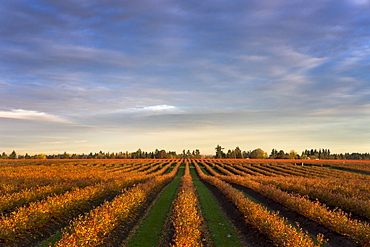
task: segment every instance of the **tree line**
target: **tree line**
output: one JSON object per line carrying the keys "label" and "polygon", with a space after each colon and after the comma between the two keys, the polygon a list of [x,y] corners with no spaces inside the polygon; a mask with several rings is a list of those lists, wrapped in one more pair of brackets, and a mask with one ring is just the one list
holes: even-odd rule
{"label": "tree line", "polygon": [[26,154],[24,155],[17,155],[15,149],[9,155],[4,152],[0,155],[0,159],[164,159],[187,158],[194,158],[198,159],[206,157],[200,154],[199,148],[193,151],[187,150],[183,150],[183,152],[178,154],[174,151],[168,151],[156,149],[157,150],[151,152],[143,151],[139,148],[137,151],[131,152],[105,152],[101,151],[96,153],[82,154],[70,153],[65,152],[62,154],[55,154],[47,155],[42,153],[33,155]]}
{"label": "tree line", "polygon": [[234,149],[230,149],[226,152],[224,152],[225,149],[218,144],[215,149],[216,151],[215,158],[234,159],[337,159],[360,160],[370,160],[370,153],[349,153],[339,154],[331,153],[329,149],[305,149],[300,155],[294,150],[290,150],[288,153],[283,150],[272,149],[269,154],[260,148],[255,149],[251,151],[242,151],[238,146]]}
{"label": "tree line", "polygon": [[156,149],[155,151],[143,151],[139,148],[137,151],[131,152],[105,152],[101,151],[96,153],[82,154],[78,154],[74,153],[72,154],[65,152],[62,154],[55,154],[47,155],[42,153],[33,155],[18,155],[14,149],[9,155],[4,152],[0,155],[0,159],[158,159],[193,158],[197,159],[204,158],[229,159],[337,159],[360,160],[370,160],[370,153],[349,153],[339,154],[331,153],[329,149],[306,149],[300,154],[293,150],[286,152],[283,150],[272,149],[269,154],[260,148],[243,152],[238,146],[234,149],[228,149],[227,151],[218,144],[215,149],[215,155],[202,155],[198,149],[192,150],[192,151],[184,149],[181,153],[176,153],[176,151],[168,151]]}

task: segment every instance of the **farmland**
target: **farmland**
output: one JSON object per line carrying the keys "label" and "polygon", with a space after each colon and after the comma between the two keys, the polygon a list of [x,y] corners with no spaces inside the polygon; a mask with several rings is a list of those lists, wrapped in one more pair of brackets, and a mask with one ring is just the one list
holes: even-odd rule
{"label": "farmland", "polygon": [[0,246],[370,246],[370,162],[351,161],[291,160],[182,159],[129,159],[121,160],[0,160]]}

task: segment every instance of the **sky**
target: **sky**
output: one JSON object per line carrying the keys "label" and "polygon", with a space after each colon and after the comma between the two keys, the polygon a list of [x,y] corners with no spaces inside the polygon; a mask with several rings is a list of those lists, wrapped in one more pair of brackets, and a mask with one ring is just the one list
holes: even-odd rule
{"label": "sky", "polygon": [[229,150],[238,146],[245,151],[261,148],[269,154],[272,148],[283,151],[326,148],[333,153],[370,152],[370,0],[315,0],[309,1],[287,0],[215,0],[196,1],[192,0],[138,0],[132,1],[110,0],[32,0],[0,0],[0,151],[9,153],[14,149],[18,154],[111,152],[162,149],[179,152],[198,149],[205,154],[214,154],[217,144]]}

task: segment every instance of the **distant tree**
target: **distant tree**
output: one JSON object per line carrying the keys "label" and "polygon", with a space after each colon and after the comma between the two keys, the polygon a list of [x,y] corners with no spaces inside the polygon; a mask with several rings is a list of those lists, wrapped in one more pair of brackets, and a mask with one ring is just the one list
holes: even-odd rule
{"label": "distant tree", "polygon": [[299,157],[298,153],[294,150],[291,150],[289,153],[288,158],[291,159],[298,159]]}
{"label": "distant tree", "polygon": [[158,157],[160,151],[157,149],[155,149],[153,157],[154,156],[155,158],[159,158]]}
{"label": "distant tree", "polygon": [[201,157],[201,155],[199,149],[196,149],[195,152],[194,156],[196,159],[200,159]]}
{"label": "distant tree", "polygon": [[166,159],[167,158],[167,154],[165,150],[160,150],[162,151],[159,151],[157,155],[157,159]]}
{"label": "distant tree", "polygon": [[241,149],[237,146],[234,151],[235,153],[235,158],[238,159],[242,159],[243,157],[243,155]]}
{"label": "distant tree", "polygon": [[96,158],[99,159],[105,159],[106,157],[105,153],[103,151],[99,151],[99,153],[98,153]]}
{"label": "distant tree", "polygon": [[272,149],[272,150],[269,157],[271,159],[275,159],[277,157],[278,153],[279,152],[275,149]]}
{"label": "distant tree", "polygon": [[3,159],[8,159],[8,155],[4,152],[3,152],[0,158]]}
{"label": "distant tree", "polygon": [[135,156],[135,157],[141,159],[139,158],[143,158],[142,155],[143,157],[143,153],[141,149],[140,148],[136,151]]}
{"label": "distant tree", "polygon": [[88,155],[83,153],[81,153],[83,154],[78,157],[81,159],[87,159]]}
{"label": "distant tree", "polygon": [[9,155],[9,159],[16,159],[17,157],[16,152],[13,150],[11,154]]}
{"label": "distant tree", "polygon": [[308,159],[308,156],[306,154],[302,154],[304,155],[301,155],[301,159]]}
{"label": "distant tree", "polygon": [[287,157],[287,156],[283,150],[281,150],[277,153],[276,158],[277,159],[286,159]]}
{"label": "distant tree", "polygon": [[219,145],[217,145],[215,149],[216,149],[216,157],[214,158],[219,159],[225,158],[223,157],[225,156],[222,150],[225,148],[223,148]]}
{"label": "distant tree", "polygon": [[[101,151],[97,153],[81,154],[74,153],[69,155],[66,151],[62,154],[51,154],[47,155],[42,154],[38,154],[30,156],[27,152],[25,155],[17,155],[14,150],[9,156],[4,152],[0,155],[0,159],[10,159],[8,158],[17,159],[44,159],[46,155],[47,159],[119,159],[142,158],[151,158],[151,159],[164,157],[174,159],[177,158],[266,158],[267,154],[260,148],[252,151],[241,151],[239,147],[229,150],[226,154],[223,152],[224,148],[217,144],[216,151],[216,156],[212,155],[201,155],[198,149],[192,151],[184,149],[182,153],[176,155],[176,152],[172,151],[167,152],[165,156],[163,155],[163,151],[156,150],[151,152],[146,152],[139,149],[134,152],[123,152],[111,153],[109,152],[105,153]],[[331,153],[329,149],[305,149],[300,157],[293,149],[288,154],[281,150],[279,152],[274,148],[268,158],[285,159],[289,158],[316,159],[340,159],[363,160],[370,160],[370,153],[341,153],[339,154]]]}
{"label": "distant tree", "polygon": [[226,154],[226,158],[236,159],[235,158],[235,153],[233,149],[233,151],[229,149],[227,153]]}
{"label": "distant tree", "polygon": [[253,150],[250,155],[250,158],[255,159],[263,159],[267,158],[267,153],[260,148],[256,148],[258,149]]}
{"label": "distant tree", "polygon": [[250,158],[251,151],[244,151],[242,152],[243,158]]}
{"label": "distant tree", "polygon": [[168,151],[167,154],[167,158],[173,159],[178,157],[177,156],[176,151]]}
{"label": "distant tree", "polygon": [[153,152],[148,153],[150,154],[150,158],[153,159],[156,157],[156,154]]}
{"label": "distant tree", "polygon": [[47,158],[46,154],[40,153],[42,154],[38,154],[37,157],[39,159],[46,159]]}
{"label": "distant tree", "polygon": [[58,157],[61,159],[69,159],[70,156],[69,155],[67,152],[64,152],[63,154]]}

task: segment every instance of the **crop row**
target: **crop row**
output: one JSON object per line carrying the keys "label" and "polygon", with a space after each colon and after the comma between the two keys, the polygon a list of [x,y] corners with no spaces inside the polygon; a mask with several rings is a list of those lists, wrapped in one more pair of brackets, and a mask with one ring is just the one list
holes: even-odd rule
{"label": "crop row", "polygon": [[246,198],[243,193],[235,189],[229,184],[214,176],[205,175],[196,162],[193,162],[201,179],[218,188],[238,209],[244,216],[247,223],[251,224],[268,237],[278,246],[316,246],[310,237],[301,231],[300,231],[288,224],[286,220],[275,213],[269,211],[264,207]]}
{"label": "crop row", "polygon": [[107,188],[102,184],[91,186],[81,189],[78,188],[72,191],[56,196],[51,196],[43,200],[32,203],[30,205],[19,208],[10,215],[1,217],[0,222],[0,235],[1,237],[0,242],[8,243],[27,234],[28,232],[37,230],[52,222],[56,219],[60,220],[61,219],[70,217],[73,211],[86,207],[90,200],[94,200],[102,196],[107,193]]}
{"label": "crop row", "polygon": [[275,173],[277,172],[268,171],[270,170],[262,169],[265,167],[258,165],[234,165],[233,163],[232,167],[234,167],[238,169],[244,171],[242,172],[252,173],[252,175],[257,175],[257,176],[261,175],[268,176],[275,176],[280,175]]}
{"label": "crop row", "polygon": [[[256,176],[267,175],[265,174],[261,174],[261,172],[257,170],[251,170],[249,167],[240,165],[241,164],[234,164],[229,166],[233,168],[231,169],[234,169],[235,174],[248,175]],[[273,176],[276,174],[272,174]]]}
{"label": "crop row", "polygon": [[319,167],[307,167],[289,164],[290,163],[277,163],[273,164],[268,164],[263,166],[266,170],[276,174],[276,175],[289,176],[293,176],[312,177],[335,177],[335,172],[337,171],[331,171],[327,169],[323,169]]}
{"label": "crop row", "polygon": [[300,171],[294,170],[285,169],[280,167],[276,167],[272,165],[268,164],[261,165],[259,164],[249,165],[251,164],[244,164],[224,162],[207,162],[208,164],[217,168],[220,167],[225,168],[235,174],[240,174],[244,175],[249,174],[258,176],[262,175],[267,176],[309,176],[309,174]]}
{"label": "crop row", "polygon": [[91,202],[95,201],[104,196],[109,194],[116,193],[122,189],[147,180],[153,177],[163,174],[172,164],[171,162],[158,171],[149,175],[140,175],[111,180],[82,188],[76,188],[63,194],[50,196],[42,200],[30,203],[29,205],[18,208],[8,216],[4,215],[0,217],[0,243],[3,242],[7,243],[13,241],[17,238],[26,236],[29,232],[36,231],[43,228],[49,224],[52,224],[55,220],[62,221],[70,218],[77,212],[88,208]]}
{"label": "crop row", "polygon": [[112,169],[105,167],[67,164],[52,165],[35,165],[23,166],[5,167],[0,170],[0,194],[18,192],[24,189],[30,189],[30,188],[75,181],[82,185],[85,181],[86,185],[96,182],[100,182],[111,178],[113,175],[118,173],[122,174],[124,172],[119,170],[112,171]]}
{"label": "crop row", "polygon": [[270,164],[266,166],[274,170],[281,171],[287,174],[292,175],[307,177],[328,177],[328,176],[332,177],[336,174],[330,173],[332,172],[336,173],[335,172],[328,169],[323,168],[319,167],[311,167],[299,165],[295,165],[290,163],[273,163],[275,164]]}
{"label": "crop row", "polygon": [[[60,194],[73,189],[77,188],[81,188],[95,184],[98,182],[107,181],[112,181],[121,179],[128,176],[137,176],[141,174],[137,173],[124,173],[119,170],[114,171],[98,178],[88,180],[84,179],[73,179],[72,174],[71,174],[71,181],[48,185],[36,187],[31,186],[30,188],[25,189],[18,192],[0,194],[0,213],[8,212],[14,209],[19,206],[28,204],[28,203],[46,198],[48,196],[55,194]],[[152,166],[146,171],[142,175],[152,173],[160,168],[160,164],[156,164]],[[93,173],[96,170],[90,171],[93,175]],[[34,179],[34,182],[37,183],[37,179]]]}
{"label": "crop row", "polygon": [[[54,161],[35,161],[22,165],[21,161],[6,163],[0,171],[0,245],[10,246],[29,245],[43,239],[71,222],[65,230],[57,246],[104,246],[121,243],[128,234],[134,234],[132,228],[154,197],[173,179],[183,160],[127,160],[123,161]],[[370,220],[370,184],[367,176],[314,165],[310,166],[297,165],[291,162],[270,162],[242,160],[186,160],[185,172],[176,198],[172,203],[170,219],[172,235],[171,246],[201,246],[206,243],[204,238],[207,234],[198,202],[198,198],[189,169],[189,162],[193,163],[200,178],[204,181],[216,187],[242,214],[246,223],[253,226],[279,246],[317,246],[306,232],[288,223],[286,219],[255,202],[235,188],[237,184],[270,198],[291,211],[294,211],[340,234],[352,239],[362,246],[370,246],[370,225],[364,221]],[[356,220],[342,209],[367,218],[363,220]],[[322,241],[323,235],[317,236],[318,243]],[[333,210],[325,205],[339,207]]]}
{"label": "crop row", "polygon": [[[370,219],[370,185],[368,181],[360,179],[348,179],[308,178],[297,176],[287,176],[283,177],[279,176],[272,177],[260,176],[250,176],[248,178],[261,183],[274,185],[286,191],[297,193],[303,196],[307,196],[314,200],[319,200],[331,206],[334,206]],[[224,168],[218,165],[213,166],[224,174],[229,176],[238,175],[246,176],[244,172],[238,172],[238,170],[231,166],[225,165]]]}
{"label": "crop row", "polygon": [[342,171],[316,165],[314,166],[307,166],[303,165],[304,162],[293,163],[289,162],[262,162],[239,160],[205,160],[205,162],[212,166],[216,164],[223,166],[227,165],[232,166],[249,174],[254,175],[279,176],[277,175],[292,176],[316,177],[343,178],[349,179],[347,178],[367,180],[369,178],[365,175],[353,173],[346,171]]}
{"label": "crop row", "polygon": [[311,179],[298,177],[280,178],[273,178],[257,177],[252,179],[260,183],[273,185],[286,191],[297,193],[303,196],[307,196],[313,200],[317,199],[331,206],[339,207],[345,210],[370,219],[370,193],[368,192],[369,184],[365,185],[364,181],[351,181],[353,182],[346,181],[323,179]]}
{"label": "crop row", "polygon": [[5,193],[0,195],[0,213],[9,212],[22,205],[25,205],[31,202],[43,199],[53,194],[60,194],[73,189],[74,188],[80,187],[75,184],[66,182],[67,183],[61,183],[53,185],[49,185],[22,190],[22,191],[11,193]]}
{"label": "crop row", "polygon": [[173,238],[173,242],[172,246],[185,247],[189,246],[190,247],[203,246],[202,239],[202,223],[204,220],[199,210],[198,205],[198,200],[195,186],[194,185],[190,174],[189,163],[186,163],[185,172],[184,176],[182,177],[180,187],[178,192],[177,197],[173,203],[172,218],[172,222],[175,232]]}
{"label": "crop row", "polygon": [[362,160],[364,161],[356,160],[342,160],[338,161],[330,160],[320,160],[318,161],[312,160],[308,161],[305,161],[305,165],[306,164],[317,166],[326,166],[336,168],[341,168],[350,170],[354,171],[365,172],[370,173],[370,169],[369,165],[368,160]]}
{"label": "crop row", "polygon": [[348,236],[365,246],[370,244],[370,225],[367,223],[352,219],[351,219],[349,215],[340,210],[333,211],[329,209],[323,204],[318,201],[312,201],[304,197],[285,192],[271,185],[263,185],[258,183],[254,183],[250,180],[248,180],[235,176],[233,177],[225,177],[223,180],[241,185],[254,190],[268,197],[290,209],[299,213],[304,216],[321,224],[332,230],[344,235]]}
{"label": "crop row", "polygon": [[269,165],[271,168],[278,169],[283,169],[296,172],[298,171],[304,176],[308,177],[312,176],[315,177],[338,178],[342,178],[349,179],[347,178],[358,179],[366,180],[369,178],[365,175],[356,173],[348,171],[342,170],[332,169],[328,167],[318,166],[310,166],[304,165],[303,161],[302,163],[295,164],[289,163],[277,163]]}
{"label": "crop row", "polygon": [[353,198],[366,201],[366,200],[370,200],[370,179],[365,179],[352,177],[350,176],[340,178],[330,177],[321,178],[319,177],[311,177],[307,178],[299,177],[287,177],[285,181],[288,184],[294,184],[298,183],[303,186],[307,188],[311,188],[330,191],[330,193],[336,194],[340,194],[348,198]]}
{"label": "crop row", "polygon": [[[273,176],[268,177],[264,176],[253,177],[253,179],[266,183],[273,183],[279,187],[289,190],[290,187],[298,186],[299,187],[304,187],[304,189],[297,189],[292,191],[305,195],[308,195],[314,197],[319,197],[319,194],[308,193],[309,191],[314,190],[319,192],[326,191],[331,194],[339,194],[343,196],[343,200],[352,199],[359,202],[356,204],[367,204],[366,201],[370,200],[370,187],[369,180],[361,179],[357,179],[354,177],[349,176],[346,178],[336,179],[338,178],[326,178],[310,176],[310,178],[306,178],[301,176]],[[227,164],[210,164],[224,175],[236,175],[249,176],[244,170],[235,168],[240,168],[239,166],[225,163]],[[335,198],[329,198],[325,201],[331,201]],[[337,200],[335,200],[335,204],[337,204]],[[267,166],[266,170],[270,168]]]}
{"label": "crop row", "polygon": [[[333,211],[329,209],[323,204],[317,201],[312,201],[304,197],[288,193],[281,190],[272,185],[265,185],[257,182],[250,178],[233,175],[225,176],[212,172],[212,168],[205,164],[205,166],[209,172],[223,180],[232,183],[238,184],[251,189],[270,198],[277,202],[294,211],[299,213],[304,216],[321,224],[332,230],[344,235],[348,236],[363,245],[363,246],[370,245],[370,225],[367,223],[351,219],[350,216],[339,210],[337,211]],[[217,168],[226,173],[229,172],[220,167]]]}
{"label": "crop row", "polygon": [[315,169],[316,167],[313,169],[305,169],[305,167],[293,165],[287,163],[285,164],[276,163],[274,164],[268,164],[264,166],[266,170],[273,172],[279,175],[290,176],[299,176],[306,177],[319,176],[319,177],[323,176],[320,172]]}
{"label": "crop row", "polygon": [[[342,194],[347,197],[355,197],[362,200],[370,200],[370,184],[368,179],[358,179],[357,174],[349,174],[345,178],[337,179],[332,177],[328,178],[323,178],[320,176],[309,176],[309,178],[305,178],[299,175],[295,176],[285,176],[283,180],[281,176],[275,176],[275,178],[271,177],[261,176],[253,179],[272,181],[282,181],[283,183],[294,184],[303,184],[307,187],[311,187],[320,188],[330,189],[332,193],[337,193]],[[230,164],[225,163],[227,164],[213,165],[217,168],[221,167],[227,169],[233,173],[223,170],[224,175],[232,175],[232,173],[236,175],[247,175],[243,170],[239,170],[234,168],[240,168],[236,165]],[[291,169],[291,170],[300,168],[301,167],[285,165],[285,168]],[[266,166],[265,170],[270,169],[275,169],[275,167],[270,166]]]}
{"label": "crop row", "polygon": [[61,239],[57,242],[55,246],[98,246],[104,244],[111,233],[120,225],[128,224],[136,219],[138,211],[145,203],[152,194],[156,193],[172,180],[177,172],[179,165],[169,174],[156,176],[146,182],[126,190],[123,194],[117,197],[112,202],[107,202],[91,211],[87,214],[78,218],[65,230]]}

